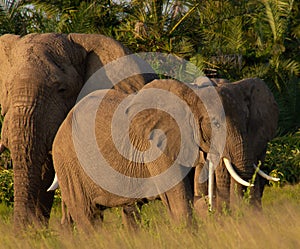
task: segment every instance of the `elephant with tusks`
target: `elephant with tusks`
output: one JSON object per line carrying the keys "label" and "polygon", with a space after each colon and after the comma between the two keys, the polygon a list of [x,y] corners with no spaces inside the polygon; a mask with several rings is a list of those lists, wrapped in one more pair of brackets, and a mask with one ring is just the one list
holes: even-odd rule
{"label": "elephant with tusks", "polygon": [[[174,220],[191,222],[192,203],[195,207],[208,195],[209,209],[220,210],[225,203],[229,207],[235,205],[242,196],[245,188],[251,187],[251,203],[255,206],[260,207],[265,180],[279,181],[279,179],[268,176],[256,166],[264,160],[267,144],[274,136],[277,128],[278,108],[273,96],[264,82],[256,77],[231,83],[217,80],[208,84],[186,84],[176,80],[155,80],[145,86],[135,94],[128,95],[114,90],[95,92],[80,101],[70,112],[59,129],[53,144],[53,157],[56,177],[49,191],[60,185],[63,202],[67,208],[67,217],[71,217],[80,227],[93,227],[97,210],[116,206],[133,207],[138,202],[159,196]],[[129,217],[134,217],[137,210],[132,207]],[[250,181],[257,170],[257,176],[254,182]],[[88,111],[93,114],[86,115]]]}

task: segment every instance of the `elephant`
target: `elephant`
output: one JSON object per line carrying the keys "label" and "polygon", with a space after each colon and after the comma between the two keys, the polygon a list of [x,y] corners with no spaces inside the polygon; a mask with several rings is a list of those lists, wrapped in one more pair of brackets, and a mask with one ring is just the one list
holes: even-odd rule
{"label": "elephant", "polygon": [[[14,223],[18,226],[34,223],[47,225],[49,218],[53,200],[53,193],[46,191],[53,179],[54,173],[51,151],[54,137],[60,125],[63,121],[71,108],[75,105],[77,97],[85,83],[101,68],[125,56],[131,55],[130,51],[114,39],[98,34],[64,34],[48,33],[46,34],[29,34],[22,37],[17,35],[7,34],[0,37],[0,97],[1,113],[4,117],[1,135],[1,148],[8,148],[11,152],[14,174]],[[129,94],[142,88],[144,84],[156,78],[156,75],[151,73],[149,67],[148,73],[142,74],[145,66],[137,57],[131,57],[130,64],[114,65],[114,76],[126,69],[134,69],[133,76],[122,79],[116,84],[112,84],[111,75],[105,75],[105,79],[97,82],[96,88],[113,88]]]}
{"label": "elephant", "polygon": [[[257,178],[252,185],[250,181],[255,171],[255,167],[265,154],[267,143],[275,134],[278,116],[278,108],[273,96],[263,81],[257,77],[234,82],[216,81],[210,84],[186,84],[173,79],[153,80],[132,96],[112,90],[96,92],[86,98],[72,109],[60,127],[55,137],[52,150],[55,171],[57,177],[53,184],[59,183],[62,195],[62,200],[67,209],[67,217],[71,217],[80,227],[93,227],[99,210],[116,206],[128,207],[133,206],[135,202],[159,196],[175,221],[182,220],[190,222],[194,196],[199,197],[208,193],[211,205],[216,204],[219,208],[224,201],[229,204],[235,195],[242,196],[242,188],[252,186],[253,200],[260,202],[263,186]],[[150,180],[162,175],[161,181]],[[259,175],[266,177],[263,171],[259,170]],[[138,178],[142,180],[139,185],[135,185]],[[205,164],[209,164],[209,170],[205,170]],[[172,170],[173,174],[163,174]],[[96,105],[99,109],[91,111]],[[221,105],[216,104],[218,97]],[[150,179],[146,184],[144,179]],[[152,156],[160,154],[157,158]],[[93,114],[86,115],[89,111]],[[92,130],[92,136],[88,135]],[[175,97],[170,99],[170,95]],[[91,125],[88,120],[92,120]]]}
{"label": "elephant", "polygon": [[[267,181],[279,181],[279,178],[269,176],[262,171],[258,166],[263,167],[268,142],[275,136],[277,125],[279,112],[277,104],[271,92],[263,81],[257,78],[252,79],[247,79],[232,83],[227,80],[221,79],[213,79],[212,84],[227,91],[227,97],[223,99],[223,105],[225,108],[225,112],[228,117],[227,126],[229,128],[227,138],[223,159],[219,162],[217,167],[210,166],[215,169],[211,177],[207,176],[210,169],[209,163],[206,159],[207,155],[204,151],[200,152],[199,161],[195,171],[194,200],[194,206],[196,211],[202,215],[207,215],[207,210],[212,211],[214,206],[216,207],[214,211],[222,212],[226,206],[232,208],[237,207],[245,193],[247,187],[251,187],[249,196],[250,202],[256,209],[261,209],[261,203],[264,187]],[[232,123],[234,123],[240,137],[240,143],[233,143],[232,136],[232,131],[233,127]],[[253,181],[252,185],[237,178],[235,171],[243,178]],[[233,163],[235,169],[233,172],[231,162]],[[215,186],[210,189],[209,185]],[[200,85],[204,83],[200,81]],[[202,173],[206,171],[206,175]]]}

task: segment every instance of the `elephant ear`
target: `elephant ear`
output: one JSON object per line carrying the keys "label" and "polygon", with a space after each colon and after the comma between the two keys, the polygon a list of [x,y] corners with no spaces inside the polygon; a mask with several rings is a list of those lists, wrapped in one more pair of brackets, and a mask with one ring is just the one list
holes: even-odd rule
{"label": "elephant ear", "polygon": [[278,118],[279,112],[277,104],[272,93],[264,81],[258,78],[250,78],[233,83],[236,85],[240,86],[241,91],[243,92],[244,98],[247,104],[249,113],[248,130],[250,133],[265,139],[267,142],[273,138],[276,134]]}
{"label": "elephant ear", "polygon": [[[8,95],[9,87],[6,83],[7,78],[9,77],[9,73],[14,62],[12,60],[12,51],[17,42],[20,38],[20,35],[6,34],[0,37],[0,88],[1,86],[0,92],[0,96],[1,114],[4,115],[7,113],[9,106],[9,99]],[[5,74],[5,78],[3,77]]]}
{"label": "elephant ear", "polygon": [[[148,145],[145,149],[153,149],[154,153],[162,153],[172,160],[178,159],[177,163],[184,166],[190,167],[194,166],[195,161],[199,155],[199,126],[192,110],[188,103],[184,102],[183,95],[187,89],[184,84],[174,80],[155,80],[145,86],[135,95],[127,106],[126,111],[129,120],[132,120],[131,125],[131,130],[140,138],[145,141]],[[152,159],[157,156],[150,153]]]}
{"label": "elephant ear", "polygon": [[[72,42],[81,46],[86,50],[87,54],[85,62],[85,70],[84,81],[96,81],[96,85],[90,86],[91,90],[102,89],[108,89],[113,87],[126,93],[130,93],[135,92],[143,87],[147,83],[157,78],[152,68],[146,63],[137,57],[133,55],[126,59],[120,61],[117,60],[132,53],[121,44],[112,38],[111,38],[98,34],[69,34],[68,37]],[[107,65],[103,71],[98,71],[101,67]]]}

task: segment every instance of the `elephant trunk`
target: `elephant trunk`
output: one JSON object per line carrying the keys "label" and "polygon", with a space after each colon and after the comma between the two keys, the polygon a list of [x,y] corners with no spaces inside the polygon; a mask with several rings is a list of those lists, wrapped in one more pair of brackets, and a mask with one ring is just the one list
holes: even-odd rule
{"label": "elephant trunk", "polygon": [[[248,138],[247,135],[244,135],[239,133],[234,136],[234,134],[232,140],[229,144],[230,144],[228,150],[229,159],[233,165],[234,165],[237,172],[243,179],[247,181],[250,180],[254,172],[253,165],[253,163],[256,163],[254,156],[254,151],[252,147],[251,142]],[[232,142],[235,141],[235,143]]]}
{"label": "elephant trunk", "polygon": [[[251,182],[253,177],[255,173],[255,169],[253,165],[256,161],[255,155],[254,151],[253,146],[249,140],[244,139],[236,145],[232,151],[236,151],[232,156],[232,162],[237,173],[241,178],[247,182]],[[245,192],[250,186],[246,187],[238,183],[231,177],[230,184],[230,205],[233,206],[239,203],[244,196]],[[254,188],[253,183],[250,187],[250,196],[253,195]]]}
{"label": "elephant trunk", "polygon": [[[42,182],[47,174],[51,174],[51,170],[48,169],[51,159],[47,159],[46,145],[41,143],[42,139],[37,131],[36,114],[32,107],[16,106],[13,109],[12,117],[10,120],[10,133],[12,134],[10,144],[11,155],[13,163],[14,175],[14,221],[16,226],[27,226],[31,221],[38,224],[48,222],[44,219],[50,216],[50,211],[48,205],[41,205],[40,200],[44,191],[46,194],[46,186],[44,187]],[[48,202],[52,205],[53,193],[49,193],[43,198],[49,198]]]}
{"label": "elephant trunk", "polygon": [[[229,134],[231,134],[226,143],[227,145],[224,151],[223,155],[223,159],[220,164],[216,169],[216,201],[217,209],[221,211],[224,207],[224,203],[227,206],[233,207],[240,202],[241,199],[244,195],[247,186],[253,189],[253,185],[249,186],[249,183],[252,178],[255,171],[253,164],[256,163],[252,146],[249,142],[247,138],[241,134],[237,134],[229,129]],[[227,166],[230,164],[231,164],[232,168],[239,180],[232,174]],[[232,143],[234,139],[235,143]],[[226,158],[227,160],[227,165],[226,164]]]}

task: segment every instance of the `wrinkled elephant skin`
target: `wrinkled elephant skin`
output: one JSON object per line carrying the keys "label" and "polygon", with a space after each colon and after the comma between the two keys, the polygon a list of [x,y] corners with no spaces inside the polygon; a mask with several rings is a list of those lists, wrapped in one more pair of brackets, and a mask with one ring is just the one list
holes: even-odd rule
{"label": "wrinkled elephant skin", "polygon": [[[195,153],[199,154],[193,165],[186,165],[190,167],[196,166],[195,184],[190,181],[190,175],[183,176],[176,186],[160,194],[161,198],[173,217],[189,219],[191,210],[189,204],[192,200],[191,195],[196,195],[195,208],[202,209],[205,205],[205,200],[200,198],[208,194],[207,173],[199,184],[199,178],[208,158],[213,154],[217,155],[221,161],[213,173],[214,189],[214,197],[211,203],[219,208],[225,203],[233,206],[235,195],[242,196],[244,187],[237,183],[224,165],[223,160],[231,162],[232,169],[242,182],[249,183],[255,171],[253,165],[264,159],[267,143],[275,134],[277,125],[278,111],[277,105],[272,94],[263,81],[255,78],[230,83],[223,81],[217,81],[209,85],[194,84],[188,86],[176,80],[156,80],[146,85],[134,96],[129,96],[116,91],[102,92],[104,98],[97,112],[95,124],[95,131],[98,149],[110,166],[119,172],[134,178],[151,177],[161,173],[170,167],[170,162],[174,161],[180,151],[181,131],[172,116],[160,111],[160,107],[164,106],[170,111],[174,109],[174,101],[168,108],[167,97],[158,97],[144,92],[154,89],[162,90],[178,97],[186,103],[181,110],[180,122],[184,119],[185,129],[194,131],[186,134],[184,146],[188,148],[188,142],[197,146],[197,151],[185,150],[185,155],[187,160]],[[80,127],[75,106],[64,121],[58,132],[53,145],[53,154],[54,164],[62,194],[63,201],[67,207],[69,214],[80,226],[89,227],[95,223],[95,214],[100,207],[129,206],[141,199],[116,194],[103,187],[95,178],[107,179],[121,189],[125,189],[134,182],[125,183],[101,170],[93,175],[89,175],[79,159],[78,148],[74,148],[74,127]],[[121,114],[127,119],[131,120],[129,132],[131,141],[140,151],[145,151],[155,144],[162,153],[161,160],[148,161],[138,153],[127,157],[120,155],[120,150],[115,147],[126,140],[128,134],[118,133],[119,143],[114,143],[112,129],[113,116],[118,120],[120,113],[114,114],[118,105],[126,98],[130,99]],[[214,106],[215,97],[214,92],[220,97],[224,112],[224,116],[216,109],[208,115],[207,110],[199,96],[204,96]],[[260,203],[263,187],[263,180],[258,176],[252,189],[254,203]],[[226,127],[226,133],[224,137],[218,137],[212,143],[212,125],[217,131]],[[94,153],[90,154],[90,147],[82,145],[84,153],[89,158],[94,159]],[[137,112],[149,99],[151,107],[141,112]],[[105,164],[99,159],[89,162],[102,168]],[[143,167],[139,167],[135,161],[138,157],[144,159]],[[224,148],[217,142],[225,139]],[[118,124],[126,124],[125,120],[120,119]],[[182,160],[181,165],[185,165],[186,160]],[[196,123],[191,122],[193,116]],[[154,184],[153,188],[161,188]],[[185,113],[187,108],[191,111]],[[194,189],[190,188],[195,185]]]}
{"label": "wrinkled elephant skin", "polygon": [[[69,111],[73,106],[82,87],[89,77],[100,68],[106,64],[130,53],[127,49],[113,39],[98,34],[52,34],[30,34],[23,37],[15,35],[4,35],[0,37],[0,99],[1,109],[4,120],[1,136],[2,138],[1,145],[10,149],[14,172],[14,219],[17,226],[34,222],[47,224],[50,214],[53,198],[53,192],[46,191],[53,179],[54,173],[52,158],[50,154],[53,140],[57,130]],[[140,74],[126,79],[114,87],[119,90],[128,93],[134,92],[153,79],[151,75],[144,76]],[[106,82],[98,82],[106,87],[109,81],[109,76]],[[115,68],[117,73],[120,68]],[[138,62],[135,67],[139,67]]]}

